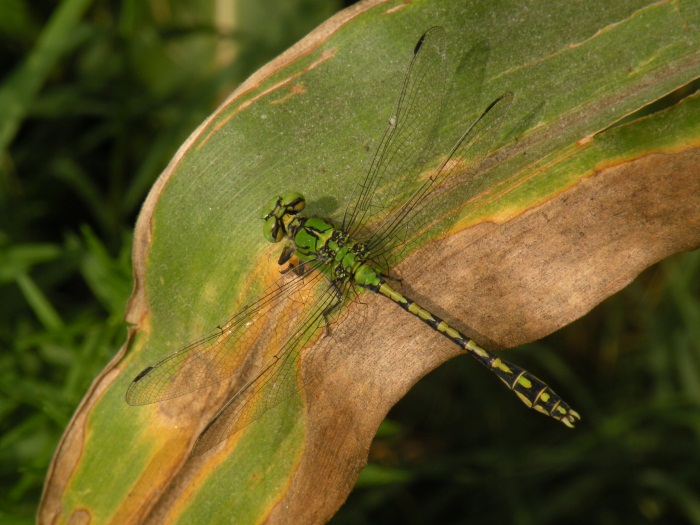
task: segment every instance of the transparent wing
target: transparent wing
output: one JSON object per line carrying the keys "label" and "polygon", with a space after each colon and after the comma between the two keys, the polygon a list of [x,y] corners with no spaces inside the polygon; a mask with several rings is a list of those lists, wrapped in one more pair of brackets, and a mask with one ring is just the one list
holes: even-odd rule
{"label": "transparent wing", "polygon": [[246,360],[281,347],[302,321],[317,304],[309,299],[316,294],[317,289],[327,290],[328,281],[319,269],[321,262],[315,261],[304,264],[305,275],[291,277],[287,275],[281,277],[267,289],[259,300],[244,307],[225,323],[219,326],[209,334],[173,353],[154,365],[146,368],[134,380],[126,393],[126,401],[132,405],[143,405],[177,397],[229,378],[236,373],[240,372]]}
{"label": "transparent wing", "polygon": [[[313,301],[314,306],[310,308],[300,325],[274,353],[269,356],[256,376],[235,394],[217,414],[200,435],[192,450],[192,456],[201,455],[215,445],[244,428],[259,418],[269,410],[298,392],[300,386],[321,377],[323,371],[328,369],[334,360],[332,356],[317,357],[334,341],[325,331],[337,329],[328,327],[348,310],[339,308],[353,285],[348,282],[340,288],[330,282]],[[300,352],[314,342],[313,350],[309,349],[305,350],[303,359],[315,361],[314,374],[302,379],[299,366]],[[341,321],[342,331],[346,332],[350,329],[349,335],[360,333],[356,327],[348,327],[346,322]],[[320,342],[314,341],[319,337],[323,338]]]}
{"label": "transparent wing", "polygon": [[[456,142],[438,169],[428,178],[419,187],[406,202],[389,214],[373,233],[370,239],[366,241],[366,246],[383,269],[391,268],[414,246],[418,244],[425,227],[435,222],[443,215],[453,212],[451,216],[456,217],[454,211],[464,204],[477,190],[481,166],[488,153],[499,130],[501,121],[508,111],[513,99],[513,93],[507,92],[491,103],[481,115]],[[444,225],[447,219],[443,219],[440,223]]]}
{"label": "transparent wing", "polygon": [[378,223],[405,198],[431,154],[442,111],[445,92],[445,34],[443,28],[435,27],[427,31],[418,42],[414,50],[414,55],[405,75],[402,86],[387,128],[372,158],[368,172],[363,181],[357,188],[344,215],[342,226],[352,238],[363,239],[367,232],[362,231],[363,226],[370,222]]}

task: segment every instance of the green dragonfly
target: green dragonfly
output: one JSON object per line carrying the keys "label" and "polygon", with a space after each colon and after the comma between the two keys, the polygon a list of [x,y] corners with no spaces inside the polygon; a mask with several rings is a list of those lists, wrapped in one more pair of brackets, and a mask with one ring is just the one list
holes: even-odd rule
{"label": "green dragonfly", "polygon": [[[502,380],[526,405],[571,427],[581,418],[549,386],[525,370],[501,359],[392,287],[390,273],[396,264],[420,245],[432,227],[445,226],[450,205],[461,206],[469,195],[483,162],[513,98],[511,92],[499,96],[463,134],[435,170],[426,171],[434,148],[446,92],[445,32],[437,26],[426,32],[418,41],[387,128],[371,160],[368,171],[337,226],[323,218],[302,216],[306,201],[300,193],[287,193],[269,200],[263,211],[264,237],[271,242],[288,241],[279,259],[284,274],[259,297],[209,334],[143,370],[131,383],[125,398],[130,405],[142,405],[174,398],[241,374],[248,378],[201,433],[191,454],[198,455],[231,436],[295,393],[331,366],[338,343],[357,339],[362,330],[364,308],[349,307],[362,293],[375,292],[396,304],[459,346]],[[308,364],[316,375],[301,373]]]}

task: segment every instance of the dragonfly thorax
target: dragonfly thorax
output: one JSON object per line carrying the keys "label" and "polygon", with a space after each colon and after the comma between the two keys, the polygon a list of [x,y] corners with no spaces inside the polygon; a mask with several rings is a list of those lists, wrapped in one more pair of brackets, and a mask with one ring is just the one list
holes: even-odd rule
{"label": "dragonfly thorax", "polygon": [[262,218],[264,222],[263,229],[263,234],[268,241],[275,243],[279,242],[289,235],[289,229],[290,225],[301,211],[305,208],[305,198],[299,193],[295,192],[291,192],[279,197],[279,196],[272,199],[266,204],[262,211]]}
{"label": "dragonfly thorax", "polygon": [[288,235],[292,238],[296,255],[300,262],[314,261],[318,262],[317,268],[326,273],[327,277],[337,285],[353,280],[357,284],[361,286],[377,286],[380,281],[379,275],[368,261],[369,253],[365,244],[354,240],[342,229],[337,228],[330,222],[318,217],[302,217],[296,216],[290,223],[288,229]]}

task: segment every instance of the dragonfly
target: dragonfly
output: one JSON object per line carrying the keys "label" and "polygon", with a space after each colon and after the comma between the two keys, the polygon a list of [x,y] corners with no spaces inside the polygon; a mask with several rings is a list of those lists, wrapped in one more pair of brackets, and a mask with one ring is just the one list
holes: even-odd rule
{"label": "dragonfly", "polygon": [[[270,287],[212,332],[139,372],[128,389],[125,400],[132,405],[150,404],[185,395],[248,371],[248,377],[200,434],[191,452],[197,457],[255,421],[272,408],[299,392],[308,382],[320,379],[333,363],[333,348],[359,337],[368,320],[351,306],[368,293],[375,293],[414,316],[458,346],[499,378],[525,405],[572,428],[581,417],[546,384],[532,374],[479,346],[476,342],[392,286],[394,266],[419,247],[433,227],[446,224],[454,213],[445,213],[446,207],[463,204],[470,195],[501,123],[514,97],[509,91],[495,99],[464,132],[440,162],[430,169],[446,98],[446,36],[443,29],[435,26],[422,35],[416,44],[389,122],[370,160],[368,170],[338,222],[302,214],[307,202],[301,193],[289,192],[274,197],[263,207],[263,235],[271,243],[287,242],[279,258],[281,275]],[[302,367],[316,370],[316,374],[302,374]]]}

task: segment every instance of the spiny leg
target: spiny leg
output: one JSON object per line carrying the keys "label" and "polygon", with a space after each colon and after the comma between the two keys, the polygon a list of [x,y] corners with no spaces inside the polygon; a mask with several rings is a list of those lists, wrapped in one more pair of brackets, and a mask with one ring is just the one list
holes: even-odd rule
{"label": "spiny leg", "polygon": [[330,284],[330,285],[338,300],[335,304],[332,304],[323,311],[322,315],[324,319],[326,336],[330,336],[330,326],[331,322],[330,317],[334,311],[336,311],[340,306],[342,304],[343,292],[337,282],[333,281]]}
{"label": "spiny leg", "polygon": [[398,283],[402,285],[404,280],[400,277],[395,275],[391,275],[387,273],[381,273],[380,275],[383,279],[391,281]]}
{"label": "spiny leg", "polygon": [[[296,256],[296,250],[294,245],[289,245],[283,249],[278,260],[278,265],[282,266],[287,263],[289,263],[287,267],[280,270],[280,273],[285,274],[291,271],[299,277],[303,277],[308,273],[309,269],[305,263],[301,263]],[[340,285],[335,279],[328,284],[338,300],[337,303],[329,305],[321,314],[324,320],[326,336],[330,336],[330,326],[331,322],[330,317],[335,310],[337,310],[342,303],[343,293],[341,286],[344,284],[341,280]]]}
{"label": "spiny leg", "polygon": [[296,276],[302,277],[306,272],[304,265],[299,263],[299,259],[295,256],[296,250],[294,245],[289,245],[283,249],[278,260],[278,265],[283,266],[288,263],[286,267],[280,269],[280,274],[286,274],[291,270]]}

